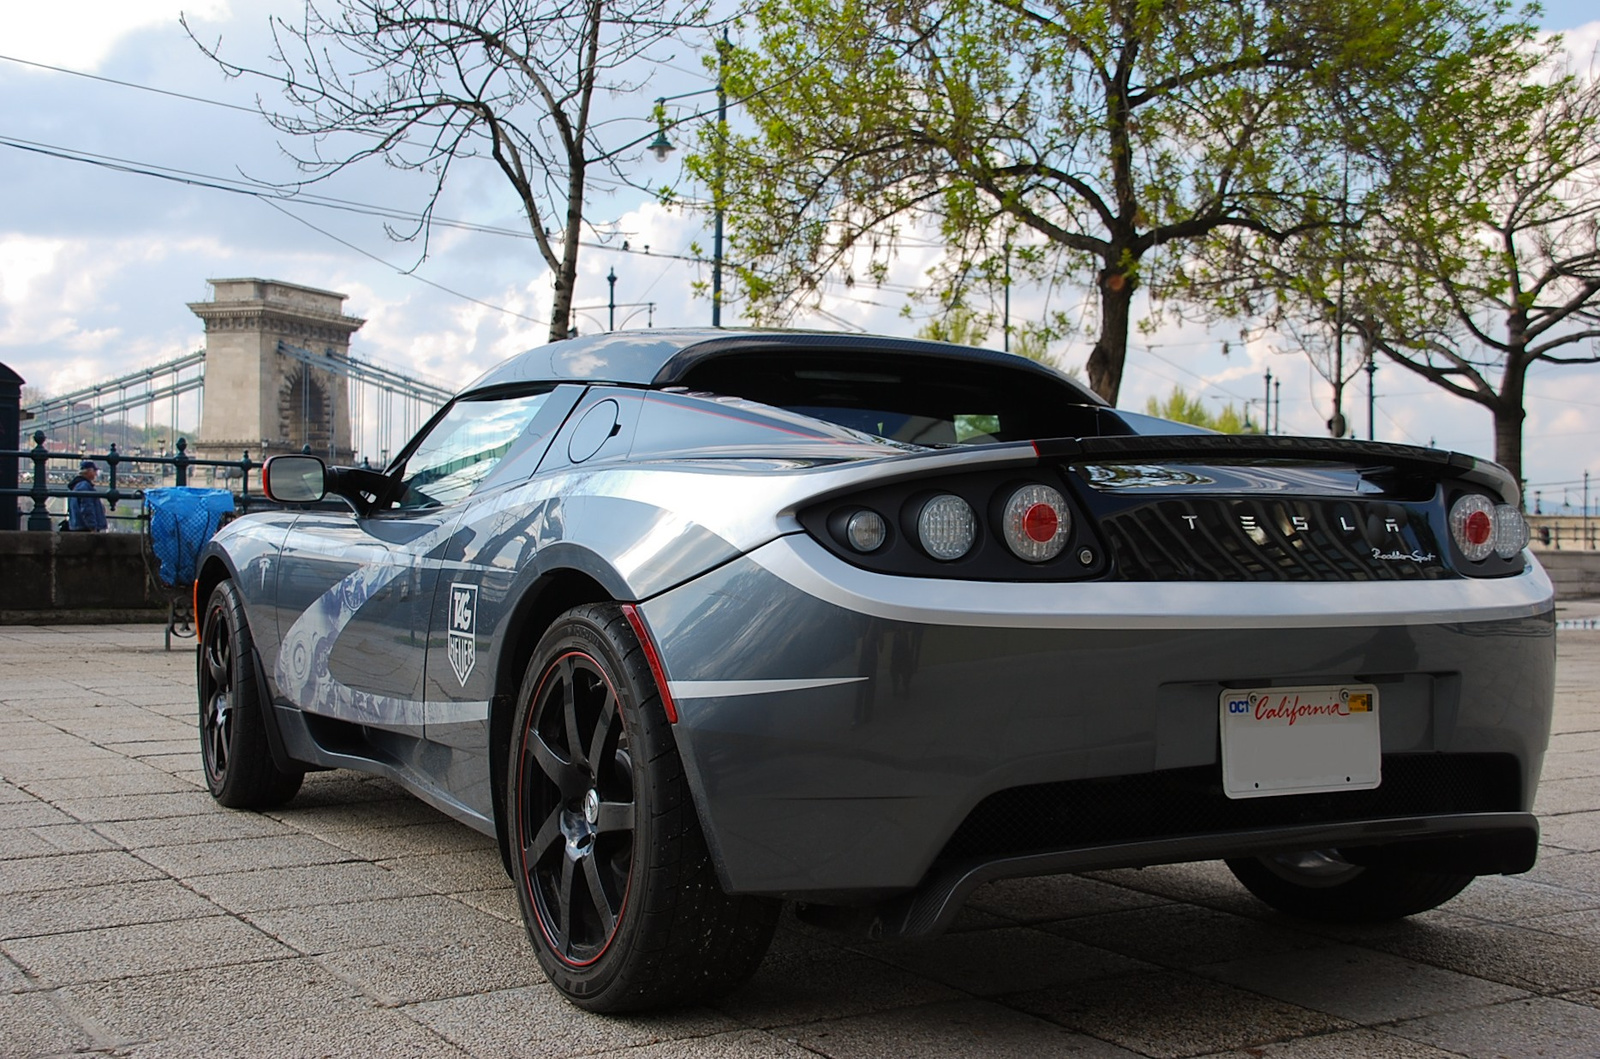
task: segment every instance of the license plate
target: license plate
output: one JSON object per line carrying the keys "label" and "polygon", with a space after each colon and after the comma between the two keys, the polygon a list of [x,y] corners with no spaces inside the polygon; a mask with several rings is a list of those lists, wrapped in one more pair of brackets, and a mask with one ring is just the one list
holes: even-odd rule
{"label": "license plate", "polygon": [[1381,783],[1377,689],[1370,684],[1335,685],[1224,690],[1220,697],[1221,741],[1224,791],[1227,797],[1237,799],[1280,795],[1375,788]]}

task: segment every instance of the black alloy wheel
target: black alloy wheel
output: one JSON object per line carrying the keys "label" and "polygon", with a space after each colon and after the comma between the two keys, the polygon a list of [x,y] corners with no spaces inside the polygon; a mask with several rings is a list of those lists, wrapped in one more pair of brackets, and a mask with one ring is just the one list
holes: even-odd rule
{"label": "black alloy wheel", "polygon": [[227,778],[228,751],[231,738],[234,671],[232,632],[220,606],[212,609],[200,648],[201,658],[199,681],[202,755],[208,786],[215,794]]}
{"label": "black alloy wheel", "polygon": [[635,795],[628,737],[615,690],[598,660],[576,649],[554,660],[536,693],[524,738],[520,775],[529,807],[519,837],[522,869],[531,886],[537,922],[555,956],[574,968],[592,964],[612,943],[627,901],[634,842]]}
{"label": "black alloy wheel", "polygon": [[232,808],[262,809],[281,805],[295,795],[303,781],[303,770],[281,771],[273,760],[267,738],[253,644],[237,589],[231,581],[223,581],[213,590],[206,605],[196,669],[201,754],[208,788],[219,803]]}
{"label": "black alloy wheel", "polygon": [[1381,923],[1431,910],[1458,895],[1475,877],[1470,875],[1429,872],[1389,865],[1363,866],[1349,862],[1336,850],[1316,850],[1256,857],[1227,859],[1226,864],[1236,877],[1254,896],[1281,912],[1312,921],[1338,923]]}
{"label": "black alloy wheel", "polygon": [[771,941],[781,904],[773,899],[729,895],[722,890],[708,851],[672,730],[640,644],[623,610],[613,603],[575,607],[556,620],[533,652],[517,702],[506,766],[505,810],[511,862],[526,927],[545,975],[570,1001],[591,1011],[617,1012],[697,1003],[730,991],[753,975]]}

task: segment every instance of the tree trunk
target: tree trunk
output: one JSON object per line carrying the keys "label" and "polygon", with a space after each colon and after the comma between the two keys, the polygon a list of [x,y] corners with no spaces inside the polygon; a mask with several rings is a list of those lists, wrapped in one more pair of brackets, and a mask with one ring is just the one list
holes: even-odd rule
{"label": "tree trunk", "polygon": [[559,267],[555,273],[549,340],[553,342],[568,338],[572,329],[571,316],[574,297],[579,251],[579,239],[582,229],[584,205],[585,174],[584,160],[580,155],[569,159],[569,171],[566,225],[562,235],[562,255]]}
{"label": "tree trunk", "polygon": [[1524,484],[1523,471],[1523,430],[1526,413],[1524,406],[1525,375],[1521,372],[1511,367],[1521,360],[1513,356],[1503,379],[1501,391],[1492,407],[1495,443],[1495,461],[1505,467],[1517,481],[1520,489]]}
{"label": "tree trunk", "polygon": [[565,254],[555,275],[550,327],[548,340],[552,342],[563,340],[570,336],[571,324],[571,312],[575,286],[576,256],[569,251]]}
{"label": "tree trunk", "polygon": [[1098,279],[1101,308],[1101,333],[1088,359],[1086,367],[1091,388],[1111,405],[1116,406],[1124,369],[1131,318],[1131,304],[1137,283],[1130,271],[1102,269]]}

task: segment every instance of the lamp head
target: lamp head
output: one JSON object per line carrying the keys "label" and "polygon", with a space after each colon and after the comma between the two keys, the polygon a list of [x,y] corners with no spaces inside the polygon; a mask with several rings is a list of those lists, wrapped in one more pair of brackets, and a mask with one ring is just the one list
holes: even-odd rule
{"label": "lamp head", "polygon": [[648,145],[648,149],[653,152],[658,162],[665,162],[668,156],[675,148],[667,137],[665,128],[661,128],[652,142]]}

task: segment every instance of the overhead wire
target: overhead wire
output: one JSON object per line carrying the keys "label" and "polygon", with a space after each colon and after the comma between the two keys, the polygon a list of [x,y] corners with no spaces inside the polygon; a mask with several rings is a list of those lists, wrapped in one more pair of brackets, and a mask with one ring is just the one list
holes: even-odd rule
{"label": "overhead wire", "polygon": [[295,214],[270,198],[262,198],[265,204],[304,226],[377,263],[443,292],[486,308],[542,326],[548,326],[549,321],[539,319],[482,300],[458,291],[395,265],[368,251],[330,232]]}
{"label": "overhead wire", "polygon": [[[264,199],[303,204],[388,220],[422,222],[422,215],[396,208],[365,203],[233,178],[201,173],[69,148],[0,134],[0,145],[59,159],[95,166],[113,171],[145,176],[180,184]],[[523,240],[535,240],[532,232],[455,219],[434,217],[430,219],[435,226]],[[659,254],[652,251],[590,240],[578,240],[582,247],[610,252],[699,263],[706,259],[689,255]]]}

